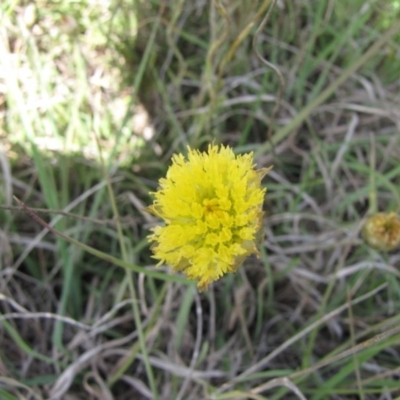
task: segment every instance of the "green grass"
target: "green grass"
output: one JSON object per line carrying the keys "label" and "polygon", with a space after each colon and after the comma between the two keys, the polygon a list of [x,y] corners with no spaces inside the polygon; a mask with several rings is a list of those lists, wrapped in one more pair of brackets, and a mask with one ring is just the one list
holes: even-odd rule
{"label": "green grass", "polygon": [[[202,399],[372,399],[400,397],[398,364],[400,287],[398,253],[381,254],[364,244],[359,234],[366,215],[373,211],[400,211],[398,104],[400,100],[400,10],[397,1],[353,1],[347,6],[327,0],[316,2],[278,2],[263,28],[261,24],[272,1],[133,1],[83,2],[39,2],[8,1],[1,3],[0,56],[0,328],[0,398],[76,398],[197,400]],[[183,276],[170,274],[168,267],[156,268],[145,236],[159,220],[143,212],[175,152],[185,152],[187,146],[202,149],[210,142],[229,144],[237,153],[254,151],[258,167],[275,166],[266,178],[265,225],[266,236],[259,259],[249,258],[235,275],[226,276],[201,294]],[[286,83],[281,87],[278,73],[267,64],[272,63]]]}

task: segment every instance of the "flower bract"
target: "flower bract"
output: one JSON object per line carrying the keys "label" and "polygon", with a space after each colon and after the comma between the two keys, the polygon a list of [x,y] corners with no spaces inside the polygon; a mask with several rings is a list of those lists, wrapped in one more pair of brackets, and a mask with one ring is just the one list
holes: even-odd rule
{"label": "flower bract", "polygon": [[154,203],[146,210],[163,219],[166,225],[152,228],[152,233],[148,238],[152,243],[153,257],[159,261],[159,265],[165,263],[170,264],[175,271],[182,271],[191,279],[196,280],[200,289],[203,289],[226,273],[236,271],[247,256],[258,253],[257,246],[262,230],[262,206],[266,190],[260,186],[264,175],[269,172],[270,168],[255,170],[252,153],[236,156],[230,147],[209,145],[208,151],[202,152],[188,148],[187,159],[181,154],[174,155],[166,176],[160,180],[160,189],[154,193]]}

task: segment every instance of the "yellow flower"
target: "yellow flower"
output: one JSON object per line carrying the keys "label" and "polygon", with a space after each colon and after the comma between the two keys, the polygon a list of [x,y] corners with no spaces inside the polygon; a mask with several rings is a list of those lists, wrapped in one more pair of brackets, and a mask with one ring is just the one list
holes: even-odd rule
{"label": "yellow flower", "polygon": [[253,153],[236,156],[230,147],[209,145],[207,152],[201,152],[188,148],[188,160],[181,154],[174,155],[166,177],[160,180],[160,189],[154,193],[155,199],[147,211],[165,220],[165,226],[158,226],[152,229],[153,233],[148,238],[152,243],[153,257],[159,260],[159,265],[165,263],[170,264],[175,271],[183,271],[189,278],[197,281],[199,289],[207,288],[209,284],[227,273],[236,271],[248,255],[258,253],[257,246],[262,228],[262,206],[266,190],[261,187],[261,181],[271,168],[254,170]]}
{"label": "yellow flower", "polygon": [[400,247],[400,218],[396,213],[392,212],[390,213],[378,213],[369,217],[364,225],[362,233],[363,237],[368,245],[378,250],[385,251],[390,251]]}

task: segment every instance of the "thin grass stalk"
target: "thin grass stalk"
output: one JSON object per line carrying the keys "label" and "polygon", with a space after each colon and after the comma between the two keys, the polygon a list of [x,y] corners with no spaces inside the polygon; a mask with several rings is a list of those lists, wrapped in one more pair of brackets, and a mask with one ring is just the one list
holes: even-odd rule
{"label": "thin grass stalk", "polygon": [[[142,325],[139,307],[137,302],[138,298],[132,276],[132,272],[126,269],[126,274],[130,293],[132,300],[132,308],[140,346],[147,376],[149,381],[150,388],[153,394],[155,400],[159,399],[159,395],[156,386],[153,370],[149,360],[149,357]],[[123,260],[128,263],[129,259],[124,240],[124,236],[117,205],[115,200],[115,196],[103,158],[100,143],[96,134],[96,140],[98,147],[102,166],[105,179],[106,179],[110,202],[114,217],[115,217],[118,237]]]}
{"label": "thin grass stalk", "polygon": [[299,112],[289,123],[275,133],[270,142],[266,142],[257,148],[255,152],[255,159],[270,151],[272,145],[276,145],[285,139],[320,105],[331,95],[337,90],[340,85],[344,83],[347,79],[361,67],[372,57],[381,50],[384,45],[395,35],[400,31],[400,21],[399,21],[383,34],[366,52],[344,71],[342,73],[336,80],[323,91],[312,101]]}

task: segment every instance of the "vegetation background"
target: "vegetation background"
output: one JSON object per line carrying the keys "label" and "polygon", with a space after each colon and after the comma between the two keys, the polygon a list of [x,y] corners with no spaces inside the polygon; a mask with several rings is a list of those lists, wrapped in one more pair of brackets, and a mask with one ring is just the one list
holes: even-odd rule
{"label": "vegetation background", "polygon": [[[400,210],[400,2],[392,0],[277,0],[268,21],[264,21],[271,0],[136,0],[25,1],[5,0],[0,4],[0,173],[0,399],[185,399],[400,399],[400,253],[382,254],[365,245],[358,234],[368,212]],[[143,211],[175,152],[186,152],[186,146],[202,149],[212,141],[231,145],[237,153],[254,151],[258,167],[275,166],[263,183],[267,186],[265,232],[260,259],[249,258],[237,274],[224,277],[206,292],[198,293],[194,285],[163,267],[156,269],[146,239],[150,227],[160,222]],[[13,196],[33,210],[29,213]]]}

